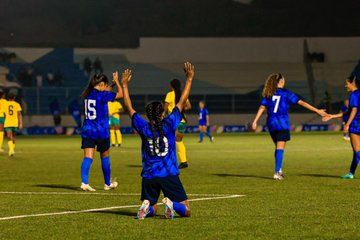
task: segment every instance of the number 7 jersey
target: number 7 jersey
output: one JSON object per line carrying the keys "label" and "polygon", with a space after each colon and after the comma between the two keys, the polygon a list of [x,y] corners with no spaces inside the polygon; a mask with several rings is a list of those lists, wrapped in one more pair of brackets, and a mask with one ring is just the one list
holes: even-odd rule
{"label": "number 7 jersey", "polygon": [[84,99],[85,116],[82,131],[82,138],[101,139],[105,139],[109,138],[109,129],[108,104],[106,104],[110,101],[114,101],[115,97],[116,97],[116,93],[108,91],[99,91],[95,89]]}
{"label": "number 7 jersey", "polygon": [[274,95],[270,98],[263,98],[261,102],[262,106],[266,107],[267,111],[267,126],[270,132],[285,130],[290,130],[290,124],[289,120],[288,111],[290,104],[297,104],[300,99],[299,97],[290,91],[285,89],[279,88]]}

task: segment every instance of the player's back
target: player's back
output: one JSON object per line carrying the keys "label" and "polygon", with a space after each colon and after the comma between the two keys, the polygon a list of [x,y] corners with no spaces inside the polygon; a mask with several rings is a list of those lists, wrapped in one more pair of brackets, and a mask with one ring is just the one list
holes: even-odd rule
{"label": "player's back", "polygon": [[141,118],[139,114],[135,113],[133,117],[133,126],[138,133],[141,137],[142,141],[142,154],[143,166],[142,177],[150,179],[156,177],[164,177],[172,175],[178,175],[179,173],[177,162],[176,151],[176,141],[175,132],[179,123],[181,119],[181,114],[178,108],[174,108],[172,113],[162,120],[162,128],[164,136],[162,146],[159,146],[159,133],[155,131],[155,136],[157,140],[157,144],[154,149],[153,134],[150,123]]}
{"label": "player's back", "polygon": [[108,124],[109,120],[108,113],[108,102],[114,100],[116,95],[115,93],[107,91],[99,91],[95,89],[84,99],[85,117],[82,132],[82,137],[88,137],[94,139],[100,138],[104,139],[109,137],[109,133]]}
{"label": "player's back", "polygon": [[20,104],[13,100],[9,100],[9,101],[4,102],[4,110],[5,120],[4,127],[18,127],[19,123],[18,113],[23,110],[22,109],[20,105]]}

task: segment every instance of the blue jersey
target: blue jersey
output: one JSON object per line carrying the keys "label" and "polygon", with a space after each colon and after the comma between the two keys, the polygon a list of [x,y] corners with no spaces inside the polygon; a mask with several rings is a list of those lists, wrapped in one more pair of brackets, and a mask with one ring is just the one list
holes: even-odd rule
{"label": "blue jersey", "polygon": [[109,138],[109,128],[108,124],[109,120],[108,113],[108,108],[107,101],[115,101],[116,93],[108,91],[99,91],[95,89],[84,99],[85,113],[85,117],[82,130],[82,138],[100,139],[104,139]]}
{"label": "blue jersey", "polygon": [[341,109],[342,114],[343,113],[342,120],[345,124],[347,122],[349,118],[350,112],[348,107],[344,105],[343,106],[342,104]]}
{"label": "blue jersey", "polygon": [[204,109],[200,109],[198,110],[199,120],[199,125],[202,126],[206,126],[207,124],[207,117],[209,113],[207,109],[208,108],[202,108]]}
{"label": "blue jersey", "polygon": [[288,113],[289,108],[291,103],[296,104],[300,100],[299,97],[290,91],[285,89],[279,88],[273,96],[269,98],[263,98],[260,104],[267,108],[267,126],[270,132],[285,130],[290,130],[290,125]]}
{"label": "blue jersey", "polygon": [[357,108],[357,112],[355,116],[350,125],[349,130],[350,133],[360,134],[360,90],[355,90],[357,91],[352,92],[350,96],[349,104],[349,108],[351,109],[353,108]]}
{"label": "blue jersey", "polygon": [[[164,147],[160,148],[158,143],[156,147],[154,152],[152,134],[150,123],[141,118],[141,116],[136,112],[132,117],[132,124],[133,128],[137,131],[141,138],[142,142],[142,161],[143,169],[141,175],[143,178],[150,179],[158,177],[164,177],[178,175],[180,174],[178,168],[176,146],[176,140],[175,133],[178,126],[182,118],[182,115],[178,107],[175,107],[171,114],[162,120],[162,125],[164,136]],[[156,132],[156,137],[159,138],[159,136]]]}

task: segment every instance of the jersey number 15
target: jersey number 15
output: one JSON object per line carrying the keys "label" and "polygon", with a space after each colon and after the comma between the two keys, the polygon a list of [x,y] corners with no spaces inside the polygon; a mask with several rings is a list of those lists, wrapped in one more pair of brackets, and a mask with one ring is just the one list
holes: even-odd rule
{"label": "jersey number 15", "polygon": [[86,99],[85,102],[85,115],[86,119],[92,120],[96,119],[96,100],[90,99]]}

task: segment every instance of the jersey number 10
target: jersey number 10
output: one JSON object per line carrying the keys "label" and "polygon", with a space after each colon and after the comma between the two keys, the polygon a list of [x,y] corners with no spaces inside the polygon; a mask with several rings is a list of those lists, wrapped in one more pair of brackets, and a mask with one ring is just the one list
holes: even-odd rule
{"label": "jersey number 10", "polygon": [[96,119],[96,100],[90,99],[86,99],[85,102],[85,115],[86,119],[92,120]]}
{"label": "jersey number 10", "polygon": [[281,97],[282,96],[278,96],[274,95],[273,97],[272,95],[272,101],[275,101],[275,106],[273,112],[276,113],[277,113]]}

